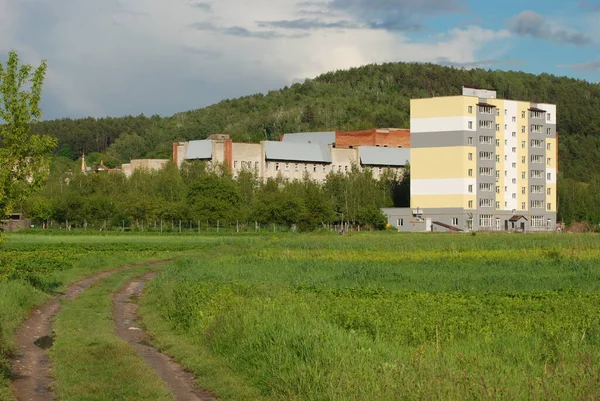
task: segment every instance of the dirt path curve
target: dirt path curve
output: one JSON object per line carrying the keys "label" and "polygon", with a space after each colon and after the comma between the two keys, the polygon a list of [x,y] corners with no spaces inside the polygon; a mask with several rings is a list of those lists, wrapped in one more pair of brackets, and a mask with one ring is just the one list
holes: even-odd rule
{"label": "dirt path curve", "polygon": [[61,310],[61,301],[74,299],[92,284],[119,271],[126,270],[145,265],[155,265],[165,263],[173,259],[169,259],[125,266],[103,272],[81,280],[69,286],[61,296],[51,299],[34,309],[29,317],[15,334],[15,341],[16,349],[11,368],[12,378],[11,389],[17,400],[26,401],[50,401],[55,399],[51,386],[53,380],[50,373],[50,363],[49,358],[45,350],[52,346],[53,339],[52,326],[53,320]]}
{"label": "dirt path curve", "polygon": [[194,376],[167,356],[161,353],[149,345],[149,338],[143,330],[139,321],[137,300],[141,295],[146,283],[156,276],[159,272],[150,272],[129,281],[120,292],[113,294],[113,319],[118,336],[133,346],[138,354],[162,377],[172,392],[176,401],[213,401],[217,398],[207,392],[196,387]]}

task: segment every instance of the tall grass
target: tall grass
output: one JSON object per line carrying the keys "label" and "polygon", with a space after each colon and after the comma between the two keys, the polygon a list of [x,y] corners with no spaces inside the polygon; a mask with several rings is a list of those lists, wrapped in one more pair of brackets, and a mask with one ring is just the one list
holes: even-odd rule
{"label": "tall grass", "polygon": [[[142,309],[161,347],[172,350],[176,358],[185,352],[202,354],[205,362],[195,361],[192,367],[205,385],[219,392],[225,380],[236,380],[252,388],[264,399],[340,400],[355,399],[465,399],[598,398],[600,394],[600,270],[599,237],[594,235],[476,235],[397,235],[365,234],[346,236],[274,236],[259,249],[227,244],[198,258],[184,258],[150,284]],[[217,366],[230,373],[228,378],[207,374],[206,366]],[[244,395],[228,394],[228,399],[248,399]]]}

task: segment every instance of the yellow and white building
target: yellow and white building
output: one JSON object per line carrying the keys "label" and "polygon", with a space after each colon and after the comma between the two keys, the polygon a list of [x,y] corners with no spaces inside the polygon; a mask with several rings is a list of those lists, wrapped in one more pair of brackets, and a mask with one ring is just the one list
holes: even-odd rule
{"label": "yellow and white building", "polygon": [[441,97],[411,100],[411,210],[413,216],[425,221],[428,231],[436,226],[466,230],[487,230],[504,231],[522,229],[527,231],[554,230],[556,225],[556,191],[557,157],[556,105],[497,99],[495,91],[464,87],[462,96]]}

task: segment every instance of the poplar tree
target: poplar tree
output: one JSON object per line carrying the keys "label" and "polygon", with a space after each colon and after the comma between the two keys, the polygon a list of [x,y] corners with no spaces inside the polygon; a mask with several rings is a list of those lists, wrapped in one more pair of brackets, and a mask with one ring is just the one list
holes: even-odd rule
{"label": "poplar tree", "polygon": [[49,172],[49,167],[53,150],[57,144],[55,139],[49,136],[32,134],[31,129],[32,124],[40,120],[42,113],[39,104],[41,99],[42,87],[47,68],[46,61],[42,61],[40,65],[36,68],[30,65],[19,65],[19,57],[15,51],[11,51],[5,63],[0,62],[0,218],[4,218],[23,202],[24,198],[43,183]]}

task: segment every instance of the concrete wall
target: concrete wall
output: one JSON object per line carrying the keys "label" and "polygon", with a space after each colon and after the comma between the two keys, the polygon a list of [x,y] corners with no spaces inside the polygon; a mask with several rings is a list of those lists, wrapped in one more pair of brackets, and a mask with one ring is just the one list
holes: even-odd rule
{"label": "concrete wall", "polygon": [[139,170],[143,169],[152,171],[156,171],[161,169],[171,160],[167,159],[133,159],[127,164],[123,164],[121,168],[122,172],[128,177],[132,175],[135,170]]}

